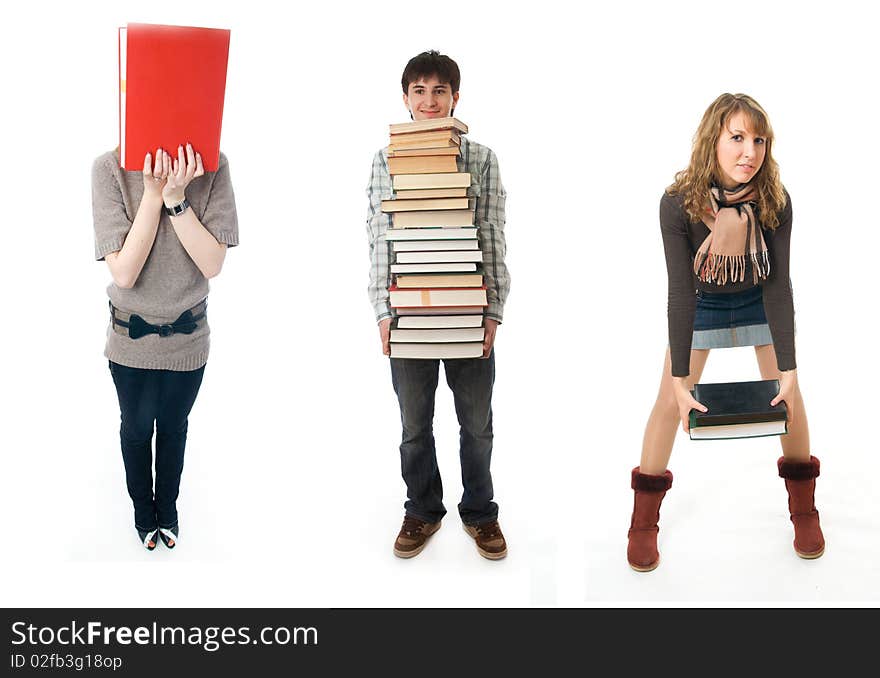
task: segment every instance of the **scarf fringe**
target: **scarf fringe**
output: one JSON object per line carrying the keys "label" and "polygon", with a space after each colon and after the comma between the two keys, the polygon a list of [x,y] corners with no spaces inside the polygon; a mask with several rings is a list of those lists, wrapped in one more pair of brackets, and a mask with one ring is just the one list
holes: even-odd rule
{"label": "scarf fringe", "polygon": [[769,251],[764,251],[747,255],[720,255],[709,252],[700,259],[695,267],[695,272],[699,280],[705,283],[714,283],[719,286],[731,283],[743,282],[745,278],[746,257],[750,257],[754,284],[758,284],[769,276],[770,268]]}

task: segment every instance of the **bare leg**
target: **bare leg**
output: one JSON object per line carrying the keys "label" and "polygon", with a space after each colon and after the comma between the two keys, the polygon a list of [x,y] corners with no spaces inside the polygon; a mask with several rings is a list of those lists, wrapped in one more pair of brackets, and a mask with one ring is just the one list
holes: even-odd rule
{"label": "bare leg", "polygon": [[[788,460],[802,462],[810,462],[810,445],[807,416],[799,386],[795,394],[794,413],[794,420],[790,423],[787,434],[780,437],[783,455]],[[780,379],[780,374],[773,345],[764,345],[754,347],[762,379]]]}
{"label": "bare leg", "polygon": [[[658,396],[647,423],[644,435],[640,466],[641,474],[658,475],[665,473],[672,450],[676,434],[680,424],[677,402],[674,395],[671,371],[671,361],[669,349],[667,348]],[[700,378],[709,354],[710,350],[691,350],[688,384],[691,388]]]}

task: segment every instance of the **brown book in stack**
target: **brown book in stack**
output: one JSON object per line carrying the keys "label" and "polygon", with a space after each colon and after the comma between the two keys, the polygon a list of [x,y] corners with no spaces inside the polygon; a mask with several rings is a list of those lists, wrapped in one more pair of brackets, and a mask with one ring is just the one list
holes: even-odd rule
{"label": "brown book in stack", "polygon": [[426,156],[460,156],[460,146],[453,146],[427,149],[421,148],[404,148],[394,151],[389,145],[388,158],[396,158]]}
{"label": "brown book in stack", "polygon": [[438,132],[405,133],[392,136],[388,149],[390,157],[396,156],[401,153],[408,156],[413,155],[426,155],[450,153],[458,156],[460,149],[460,135],[454,131],[440,131]]}
{"label": "brown book in stack", "polygon": [[392,283],[388,293],[394,313],[391,332],[391,357],[432,359],[481,358],[484,333],[483,311],[487,302],[477,230],[474,226],[474,199],[469,196],[471,174],[459,171],[461,136],[468,132],[467,126],[453,117],[391,125],[387,159],[394,192],[393,199],[382,201],[382,211],[391,214],[392,224],[385,237],[392,245],[394,259],[391,265]]}
{"label": "brown book in stack", "polygon": [[444,188],[422,189],[411,189],[407,190],[399,189],[396,192],[396,200],[400,202],[406,202],[410,200],[417,199],[446,198],[462,198],[467,197],[467,187],[459,188]]}

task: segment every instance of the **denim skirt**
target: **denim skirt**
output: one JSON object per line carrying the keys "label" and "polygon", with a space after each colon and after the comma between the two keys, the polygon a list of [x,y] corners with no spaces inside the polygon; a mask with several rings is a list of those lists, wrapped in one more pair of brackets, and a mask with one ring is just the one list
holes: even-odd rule
{"label": "denim skirt", "polygon": [[759,285],[741,292],[731,293],[715,293],[698,290],[692,344],[692,349],[708,349],[764,345],[773,343],[764,311],[762,289]]}

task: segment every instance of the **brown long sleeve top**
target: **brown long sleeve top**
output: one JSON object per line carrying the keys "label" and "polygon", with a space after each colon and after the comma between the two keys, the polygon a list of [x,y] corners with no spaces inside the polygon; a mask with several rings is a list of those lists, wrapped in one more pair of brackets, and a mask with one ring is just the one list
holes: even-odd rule
{"label": "brown long sleeve top", "polygon": [[[681,197],[664,193],[660,203],[659,214],[668,275],[668,332],[673,376],[688,377],[696,301],[696,290],[717,293],[739,292],[753,287],[751,268],[747,267],[744,282],[720,286],[700,281],[693,271],[694,257],[700,245],[710,232],[703,222],[693,223],[684,209]],[[763,303],[773,342],[779,370],[795,369],[794,312],[789,273],[790,241],[792,222],[792,208],[790,196],[786,190],[786,205],[779,214],[779,226],[774,230],[763,231],[770,258],[770,274],[763,284]]]}

